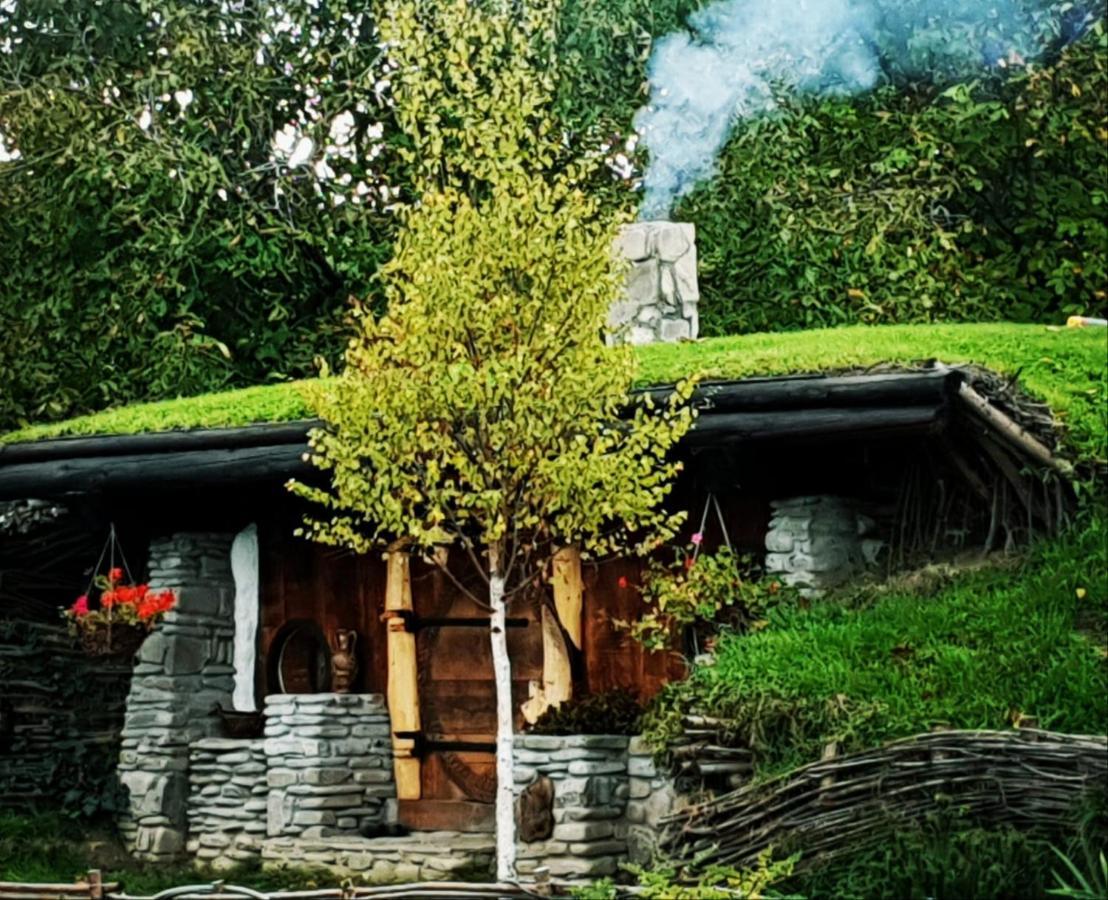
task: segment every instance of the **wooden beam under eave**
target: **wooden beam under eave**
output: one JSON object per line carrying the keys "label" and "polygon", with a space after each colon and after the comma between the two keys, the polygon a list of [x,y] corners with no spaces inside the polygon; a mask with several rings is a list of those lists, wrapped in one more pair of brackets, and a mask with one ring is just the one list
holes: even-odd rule
{"label": "wooden beam under eave", "polygon": [[408,629],[408,621],[414,613],[411,591],[409,554],[400,550],[390,550],[387,555],[387,573],[385,599],[385,615],[387,622],[388,681],[387,699],[393,736],[394,774],[398,800],[415,800],[421,798],[421,781],[420,760],[413,755],[415,740],[396,738],[396,732],[417,732],[421,730],[415,633]]}

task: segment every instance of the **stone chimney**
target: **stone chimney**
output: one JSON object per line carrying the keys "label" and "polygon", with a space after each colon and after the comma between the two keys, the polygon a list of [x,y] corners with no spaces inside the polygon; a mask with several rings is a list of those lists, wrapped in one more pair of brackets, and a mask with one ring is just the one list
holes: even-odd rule
{"label": "stone chimney", "polygon": [[699,297],[694,224],[663,221],[635,222],[624,227],[616,241],[616,250],[631,262],[624,299],[614,304],[608,321],[614,333],[611,340],[616,343],[646,344],[696,338],[698,334],[698,303]]}

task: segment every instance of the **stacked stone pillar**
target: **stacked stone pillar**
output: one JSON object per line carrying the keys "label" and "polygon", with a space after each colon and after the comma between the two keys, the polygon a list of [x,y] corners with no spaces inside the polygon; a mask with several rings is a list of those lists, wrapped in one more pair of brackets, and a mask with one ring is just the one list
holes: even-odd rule
{"label": "stacked stone pillar", "polygon": [[549,840],[519,844],[517,869],[521,875],[529,875],[539,868],[546,868],[555,879],[593,878],[614,874],[627,851],[626,828],[623,818],[629,794],[627,759],[628,737],[612,735],[572,735],[566,736],[518,735],[515,744],[515,786],[517,795],[538,777],[545,776],[553,782],[553,834]]}
{"label": "stacked stone pillar", "polygon": [[775,500],[771,503],[772,515],[766,538],[766,571],[797,590],[803,595],[813,597],[842,584],[865,569],[868,544],[876,542],[863,540],[863,534],[874,524],[868,518],[859,515],[850,499],[818,495]]}
{"label": "stacked stone pillar", "polygon": [[209,714],[215,702],[230,707],[234,673],[232,661],[234,586],[229,560],[231,534],[198,533],[177,535],[152,542],[149,557],[149,584],[156,589],[172,588],[177,594],[177,605],[141,646],[128,698],[119,765],[120,781],[129,794],[128,805],[119,818],[120,829],[131,852],[142,859],[165,860],[177,857],[186,850],[189,749],[192,742],[215,733],[218,721]]}
{"label": "stacked stone pillar", "polygon": [[187,849],[190,855],[218,870],[260,859],[262,841],[266,831],[267,787],[264,741],[260,739],[203,738],[193,744],[190,752],[188,817],[189,833]]}
{"label": "stacked stone pillar", "polygon": [[391,733],[387,708],[381,694],[332,694],[272,695],[266,698],[265,749],[268,791],[267,833],[271,837],[318,837],[329,834],[355,835],[395,820],[396,791],[392,768]]}

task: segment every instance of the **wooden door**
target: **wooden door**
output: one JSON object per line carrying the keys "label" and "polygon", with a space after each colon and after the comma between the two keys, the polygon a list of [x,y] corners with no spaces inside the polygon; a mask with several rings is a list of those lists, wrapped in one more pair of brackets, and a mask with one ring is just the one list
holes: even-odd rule
{"label": "wooden door", "polygon": [[[402,803],[401,817],[409,827],[468,830],[491,829],[496,782],[495,763],[496,701],[486,609],[469,598],[437,569],[413,561],[412,582],[422,728],[425,749],[421,769],[421,800]],[[540,607],[537,598],[517,599],[509,609],[508,645],[512,668],[512,690],[516,729],[524,725],[520,707],[528,698],[530,681],[542,678],[542,646]],[[480,597],[483,583],[475,579],[466,585]],[[466,744],[466,748],[438,749],[436,744]]]}

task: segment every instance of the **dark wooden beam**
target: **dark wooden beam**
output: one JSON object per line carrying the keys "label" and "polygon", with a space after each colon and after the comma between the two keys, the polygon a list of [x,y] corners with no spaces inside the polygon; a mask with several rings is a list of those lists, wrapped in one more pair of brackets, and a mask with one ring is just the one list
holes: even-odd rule
{"label": "dark wooden beam", "polygon": [[0,445],[0,468],[15,464],[55,460],[223,449],[236,449],[291,444],[305,445],[309,429],[320,423],[313,419],[286,423],[267,423],[231,428],[195,429],[138,434],[59,438],[30,442]]}
{"label": "dark wooden beam", "polygon": [[791,441],[835,437],[854,440],[883,434],[938,433],[943,429],[945,422],[945,406],[909,406],[902,407],[806,409],[793,411],[749,412],[700,415],[684,443],[692,447],[767,440]]}
{"label": "dark wooden beam", "polygon": [[56,497],[74,493],[92,493],[111,490],[145,488],[188,488],[194,486],[228,486],[268,481],[282,481],[290,477],[307,475],[314,470],[301,458],[307,449],[306,445],[286,444],[276,446],[229,449],[213,449],[55,460],[0,466],[0,499],[31,497]]}
{"label": "dark wooden beam", "polygon": [[[732,382],[706,382],[698,386],[693,396],[693,404],[706,413],[746,412],[819,408],[844,408],[937,405],[952,398],[963,379],[961,371],[945,368],[867,375],[827,376],[821,375],[750,379]],[[664,401],[670,394],[670,389],[652,389],[648,392],[655,401]]]}

